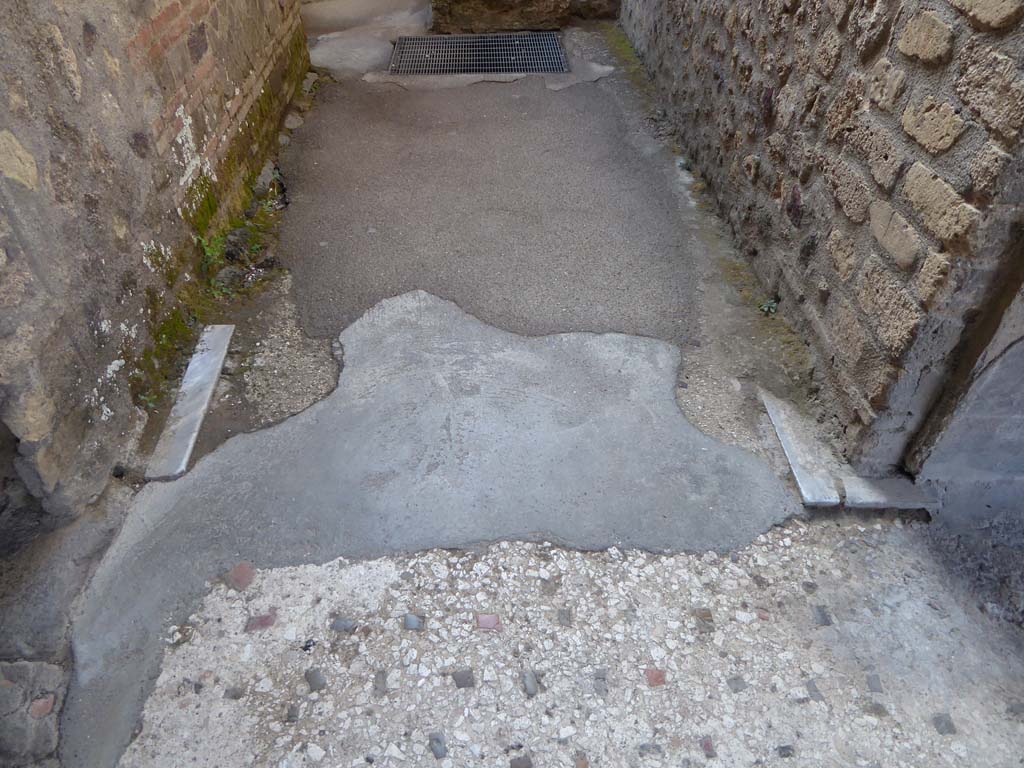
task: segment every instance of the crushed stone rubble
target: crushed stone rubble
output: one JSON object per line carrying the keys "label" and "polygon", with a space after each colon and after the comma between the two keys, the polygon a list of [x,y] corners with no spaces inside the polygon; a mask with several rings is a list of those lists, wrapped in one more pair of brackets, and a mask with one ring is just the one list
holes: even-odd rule
{"label": "crushed stone rubble", "polygon": [[615,549],[586,553],[544,544],[502,542],[480,550],[439,550],[375,560],[259,570],[242,563],[212,587],[199,610],[169,634],[161,674],[146,705],[141,733],[125,753],[120,766],[358,766],[645,767],[750,766],[1019,766],[1024,752],[1024,659],[1017,630],[983,615],[932,555],[917,524],[791,521],[732,555],[661,555]]}

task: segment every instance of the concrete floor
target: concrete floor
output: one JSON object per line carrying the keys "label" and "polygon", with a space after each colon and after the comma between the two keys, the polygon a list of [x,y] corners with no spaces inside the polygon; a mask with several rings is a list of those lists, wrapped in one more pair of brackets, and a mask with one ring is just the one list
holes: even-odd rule
{"label": "concrete floor", "polygon": [[[695,208],[671,150],[653,135],[627,82],[580,84],[554,92],[542,79],[426,91],[356,80],[324,87],[281,159],[292,204],[283,219],[279,257],[292,270],[293,297],[307,334],[340,340],[345,360],[337,391],[312,408],[267,430],[230,439],[179,481],[150,485],[134,499],[127,521],[85,594],[72,632],[76,669],[62,723],[61,757],[67,766],[112,766],[130,739],[158,670],[168,626],[189,616],[211,580],[241,558],[269,568],[442,547],[461,547],[504,538],[556,540],[570,547],[598,549],[618,544],[662,551],[734,550],[798,510],[794,497],[768,464],[744,449],[725,445],[690,426],[676,403],[676,384],[688,374],[684,356],[732,322],[704,316],[702,277],[717,254],[706,251],[709,215]],[[731,394],[719,382],[718,410],[728,410]]]}
{"label": "concrete floor", "polygon": [[356,83],[323,89],[316,109],[295,137],[282,159],[294,208],[281,227],[285,264],[293,271],[296,295],[305,327],[313,335],[332,336],[383,298],[418,288],[450,300],[480,319],[519,334],[538,335],[569,331],[633,333],[685,345],[698,331],[695,271],[701,245],[679,214],[679,199],[673,187],[676,170],[670,153],[630,125],[619,103],[596,85],[581,85],[557,92],[547,89],[540,78],[511,83],[480,83],[466,88],[406,91],[391,85]]}

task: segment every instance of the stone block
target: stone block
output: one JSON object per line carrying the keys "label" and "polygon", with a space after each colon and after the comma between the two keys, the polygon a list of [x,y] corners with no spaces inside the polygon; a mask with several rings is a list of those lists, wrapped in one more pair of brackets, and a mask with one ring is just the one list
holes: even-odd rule
{"label": "stone block", "polygon": [[916,15],[906,24],[897,44],[898,50],[905,55],[927,64],[940,64],[949,61],[952,52],[954,35],[952,28],[932,12],[926,11]]}
{"label": "stone block", "polygon": [[181,476],[186,471],[199,433],[226,357],[229,343],[234,330],[234,325],[211,325],[204,329],[181,382],[178,395],[146,469],[146,478],[150,480],[172,479]]}
{"label": "stone block", "polygon": [[872,199],[868,186],[861,173],[840,158],[826,157],[823,161],[823,172],[827,183],[833,195],[847,217],[856,223],[864,223],[867,219],[869,206]]}
{"label": "stone block", "polygon": [[1016,143],[1024,126],[1024,80],[1014,60],[976,39],[971,39],[965,47],[959,59],[961,75],[956,85],[957,94],[978,116],[985,125],[1002,136],[1008,143]]}
{"label": "stone block", "polygon": [[[835,508],[840,502],[840,495],[831,473],[831,468],[823,456],[816,442],[813,430],[802,415],[794,406],[764,390],[759,390],[761,397],[788,461],[804,505],[810,507]],[[654,688],[651,673],[658,672],[658,685],[665,683],[664,671],[648,669],[647,674],[649,685]]]}
{"label": "stone block", "polygon": [[885,111],[891,112],[895,110],[897,104],[905,89],[906,79],[906,74],[888,59],[883,57],[876,62],[870,73],[870,78],[868,84],[868,94],[871,101]]}
{"label": "stone block", "polygon": [[570,9],[573,16],[587,19],[604,18],[617,18],[620,8],[620,0],[571,0]]}
{"label": "stone block", "polygon": [[867,163],[873,177],[878,184],[890,193],[904,168],[904,159],[891,140],[887,131],[871,120],[865,112],[859,112],[848,123],[846,135],[847,142]]}
{"label": "stone block", "polygon": [[855,271],[857,266],[855,244],[853,240],[844,234],[838,229],[834,229],[830,234],[826,243],[826,247],[831,257],[835,270],[843,281],[848,280]]}
{"label": "stone block", "polygon": [[983,29],[1002,29],[1008,27],[1024,15],[1024,0],[948,0],[951,5],[966,15],[974,26]]}
{"label": "stone block", "polygon": [[977,209],[967,204],[959,194],[945,181],[934,172],[918,161],[909,169],[903,188],[904,193],[920,217],[926,228],[945,243],[965,239],[976,224],[979,215]]}
{"label": "stone block", "polygon": [[868,338],[856,308],[846,297],[834,302],[834,306],[828,316],[828,325],[829,335],[833,342],[833,348],[837,357],[849,370],[853,370],[862,364],[869,344]]}
{"label": "stone block", "polygon": [[62,81],[76,102],[81,101],[83,89],[83,83],[74,49],[67,43],[60,28],[53,24],[46,24],[42,31],[45,36],[46,46],[41,46],[40,53],[44,69],[48,75],[56,80]]}
{"label": "stone block", "polygon": [[18,140],[9,130],[1,130],[0,135],[0,176],[8,178],[32,191],[38,190],[38,174],[37,165],[34,157]]}
{"label": "stone block", "polygon": [[829,107],[826,116],[826,128],[829,139],[834,140],[839,138],[851,117],[860,109],[865,95],[865,81],[862,75],[854,73],[849,76],[843,88]]}
{"label": "stone block", "polygon": [[987,143],[972,160],[970,164],[970,173],[974,191],[978,194],[990,196],[996,193],[1000,176],[1012,157],[993,143]]}
{"label": "stone block", "polygon": [[951,267],[951,261],[948,253],[930,249],[914,282],[915,289],[922,303],[926,308],[930,309],[934,306],[937,295],[947,281]]}
{"label": "stone block", "polygon": [[66,685],[64,671],[58,666],[42,662],[0,662],[0,763],[20,765],[43,759],[55,751],[58,739],[58,716],[63,700]]}
{"label": "stone block", "polygon": [[841,58],[842,50],[842,42],[837,32],[833,29],[829,29],[822,36],[816,48],[814,61],[815,67],[825,78],[830,78],[834,72]]}
{"label": "stone block", "polygon": [[482,33],[521,30],[559,29],[566,24],[571,14],[571,0],[434,0],[432,5],[433,31],[440,33]]}
{"label": "stone block", "polygon": [[871,2],[857,2],[854,13],[851,17],[851,30],[854,34],[854,45],[862,61],[867,61],[888,38],[897,4],[892,0],[871,0]]}
{"label": "stone block", "polygon": [[947,102],[938,102],[930,95],[918,104],[911,103],[904,112],[902,119],[902,125],[907,134],[933,155],[940,154],[952,147],[964,130],[966,124],[953,106]]}
{"label": "stone block", "polygon": [[862,309],[874,322],[879,339],[892,359],[899,359],[914,339],[924,314],[918,304],[895,275],[886,269],[878,257],[872,256],[866,260],[859,278],[857,289],[857,299]]}
{"label": "stone block", "polygon": [[828,6],[837,25],[842,25],[846,18],[851,8],[852,0],[827,0]]}
{"label": "stone block", "polygon": [[910,269],[916,261],[921,250],[921,239],[917,232],[902,215],[895,211],[889,203],[877,199],[870,205],[870,228],[877,241],[893,259],[897,266],[904,270]]}
{"label": "stone block", "polygon": [[901,510],[915,510],[920,509],[933,510],[939,507],[937,500],[931,493],[904,477],[868,478],[845,474],[842,478],[845,494],[844,505],[848,509]]}
{"label": "stone block", "polygon": [[743,158],[742,165],[743,173],[751,183],[756,183],[760,172],[760,160],[759,156],[751,154]]}

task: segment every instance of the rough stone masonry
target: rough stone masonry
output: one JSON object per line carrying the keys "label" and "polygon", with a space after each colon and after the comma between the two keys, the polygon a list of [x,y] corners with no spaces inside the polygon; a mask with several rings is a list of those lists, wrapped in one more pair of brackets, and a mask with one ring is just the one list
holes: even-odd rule
{"label": "rough stone masonry", "polygon": [[541,30],[558,29],[567,25],[572,17],[592,19],[599,18],[615,18],[619,13],[620,0],[433,0],[431,6],[433,31],[440,33],[483,33],[526,30]]}
{"label": "rough stone masonry", "polygon": [[817,354],[823,414],[830,417],[835,442],[864,469],[881,471],[904,463],[909,449],[927,456],[928,446],[915,445],[960,369],[968,369],[1003,307],[1022,283],[1020,226],[1024,220],[1024,200],[1011,190],[1024,173],[1021,141],[1024,130],[1024,0],[769,0],[759,4],[708,0],[624,0],[622,24],[671,106],[687,152],[704,177],[759,275],[777,294]]}
{"label": "rough stone masonry", "polygon": [[0,5],[4,52],[0,67],[0,435],[3,487],[0,497],[0,556],[79,514],[103,490],[115,462],[145,418],[143,406],[149,390],[169,374],[173,357],[191,341],[190,314],[177,297],[194,275],[196,248],[193,240],[236,203],[237,193],[276,136],[279,117],[308,63],[296,0],[87,0],[73,4],[54,0],[9,0]]}
{"label": "rough stone masonry", "polygon": [[[283,111],[309,65],[296,0],[5,0],[0,6],[4,57],[0,58],[0,558],[5,558],[38,535],[84,515],[145,420],[145,399],[174,369],[175,356],[190,345],[193,323],[186,292],[196,282],[197,252],[195,241],[240,206],[239,192],[263,163]],[[66,651],[58,645],[37,646],[18,637],[0,649],[0,764],[53,764],[68,667]],[[3,560],[0,569],[9,580],[18,578],[13,561]]]}

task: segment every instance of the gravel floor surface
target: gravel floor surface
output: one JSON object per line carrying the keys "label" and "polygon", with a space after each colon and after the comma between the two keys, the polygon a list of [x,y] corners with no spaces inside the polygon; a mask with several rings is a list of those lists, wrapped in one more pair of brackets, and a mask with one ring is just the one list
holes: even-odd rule
{"label": "gravel floor surface", "polygon": [[342,561],[257,572],[242,563],[215,586],[189,623],[171,629],[160,679],[145,708],[143,731],[122,759],[121,766],[510,766],[921,766],[1019,766],[1024,752],[1024,674],[1019,633],[986,617],[932,555],[917,524],[793,521],[733,555],[652,555],[637,551],[576,552],[547,545],[505,542],[477,551],[433,551],[366,562]]}

